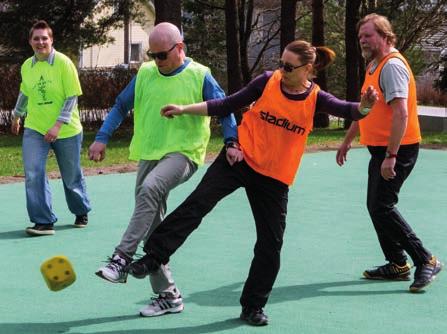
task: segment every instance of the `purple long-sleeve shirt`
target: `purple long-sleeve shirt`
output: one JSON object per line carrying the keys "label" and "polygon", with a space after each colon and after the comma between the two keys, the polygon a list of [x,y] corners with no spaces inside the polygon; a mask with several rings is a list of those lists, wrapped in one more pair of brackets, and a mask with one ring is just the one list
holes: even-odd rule
{"label": "purple long-sleeve shirt", "polygon": [[[260,98],[268,81],[274,72],[266,71],[251,81],[248,85],[237,92],[229,96],[222,99],[207,100],[208,115],[213,116],[223,116],[232,110],[236,110],[249,105]],[[354,102],[348,102],[337,98],[331,94],[324,91],[320,90],[317,97],[316,112],[324,112],[334,116],[353,120],[357,120],[365,117],[358,110],[358,103]],[[314,84],[312,81],[312,85],[308,88],[306,92],[299,94],[291,94],[287,93],[281,88],[282,92],[288,99],[297,101],[306,99],[313,88]]]}

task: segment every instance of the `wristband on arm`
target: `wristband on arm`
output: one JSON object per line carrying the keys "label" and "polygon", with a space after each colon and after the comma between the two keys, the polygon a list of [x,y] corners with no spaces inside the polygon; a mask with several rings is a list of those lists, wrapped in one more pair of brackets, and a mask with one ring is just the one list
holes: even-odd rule
{"label": "wristband on arm", "polygon": [[225,144],[226,151],[227,150],[229,149],[227,148],[234,148],[240,150],[240,146],[238,142],[232,141],[230,141]]}
{"label": "wristband on arm", "polygon": [[367,115],[371,110],[371,108],[366,107],[362,107],[364,108],[361,108],[358,110],[360,114],[365,115]]}
{"label": "wristband on arm", "polygon": [[388,159],[393,158],[397,158],[397,154],[394,154],[388,151],[386,151],[385,158]]}

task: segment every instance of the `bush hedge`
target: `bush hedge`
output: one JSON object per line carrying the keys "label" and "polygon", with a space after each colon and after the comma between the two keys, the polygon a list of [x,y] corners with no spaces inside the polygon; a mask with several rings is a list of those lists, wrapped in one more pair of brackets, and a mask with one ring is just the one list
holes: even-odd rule
{"label": "bush hedge", "polygon": [[[83,93],[79,98],[79,107],[82,124],[86,130],[98,130],[107,113],[113,105],[117,96],[126,86],[131,80],[136,73],[138,69],[130,68],[116,67],[112,69],[107,68],[83,69],[79,71],[79,76]],[[19,91],[20,81],[20,65],[14,65],[10,66],[0,66],[0,77],[3,81],[0,87],[0,132],[7,133],[10,127],[12,116],[12,111],[15,105]],[[214,118],[211,123],[212,132],[216,134],[220,134],[220,129],[219,122]],[[132,113],[129,116],[120,127],[132,127]]]}
{"label": "bush hedge", "polygon": [[[82,121],[85,127],[89,129],[94,129],[98,127],[113,104],[117,96],[131,80],[136,73],[136,69],[129,69],[117,67],[112,69],[107,68],[84,69],[79,71],[79,76],[83,93],[78,102]],[[9,128],[12,115],[12,109],[14,108],[19,91],[20,83],[20,65],[13,65],[9,66],[0,66],[0,73],[3,83],[0,87],[0,127],[4,128]]]}

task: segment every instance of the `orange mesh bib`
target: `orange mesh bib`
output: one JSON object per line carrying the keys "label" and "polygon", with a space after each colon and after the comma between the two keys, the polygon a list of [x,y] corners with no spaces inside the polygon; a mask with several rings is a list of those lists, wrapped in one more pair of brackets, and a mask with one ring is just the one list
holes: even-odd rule
{"label": "orange mesh bib", "polygon": [[303,154],[307,138],[313,127],[313,120],[319,88],[316,84],[306,99],[301,101],[296,101],[286,98],[280,88],[281,76],[280,71],[275,71],[267,83],[262,95],[250,109],[243,116],[242,122],[238,129],[239,139],[244,154],[244,158],[248,165],[260,174],[274,178],[288,185],[293,183]]}
{"label": "orange mesh bib", "polygon": [[391,58],[397,58],[401,59],[407,68],[410,74],[408,104],[408,121],[406,131],[401,141],[401,144],[413,144],[421,141],[421,137],[417,112],[417,107],[416,84],[410,67],[404,57],[399,52],[393,52],[384,58],[378,65],[374,72],[370,73],[371,64],[367,70],[364,83],[362,87],[362,93],[371,85],[378,91],[378,99],[367,117],[359,121],[360,133],[360,143],[365,145],[374,146],[387,146],[391,132],[392,120],[392,116],[393,112],[391,107],[385,101],[384,96],[380,88],[379,81],[381,71],[386,62]]}

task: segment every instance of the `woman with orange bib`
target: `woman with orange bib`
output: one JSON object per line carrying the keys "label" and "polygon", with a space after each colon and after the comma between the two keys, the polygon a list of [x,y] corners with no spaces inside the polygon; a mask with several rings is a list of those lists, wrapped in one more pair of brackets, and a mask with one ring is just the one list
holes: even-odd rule
{"label": "woman with orange bib", "polygon": [[296,175],[308,136],[312,129],[315,111],[355,120],[363,118],[375,102],[377,93],[372,87],[366,91],[359,104],[339,100],[330,94],[321,90],[312,80],[315,72],[329,66],[336,54],[326,47],[314,47],[306,41],[294,41],[288,45],[282,55],[278,70],[262,74],[238,92],[226,98],[186,106],[168,105],[161,110],[162,116],[171,117],[186,113],[190,114],[216,116],[254,103],[244,115],[242,122],[238,129],[239,143],[229,143],[209,168],[200,183],[190,196],[160,224],[145,244],[146,255],[128,266],[129,273],[139,279],[158,269],[161,263],[167,263],[170,257],[183,243],[191,232],[198,227],[204,217],[220,200],[240,187],[244,187],[253,212],[257,234],[257,239],[248,278],[245,283],[240,301],[242,308],[241,319],[254,326],[267,325],[268,319],[263,311],[280,267],[280,254],[286,222],[288,190]]}

